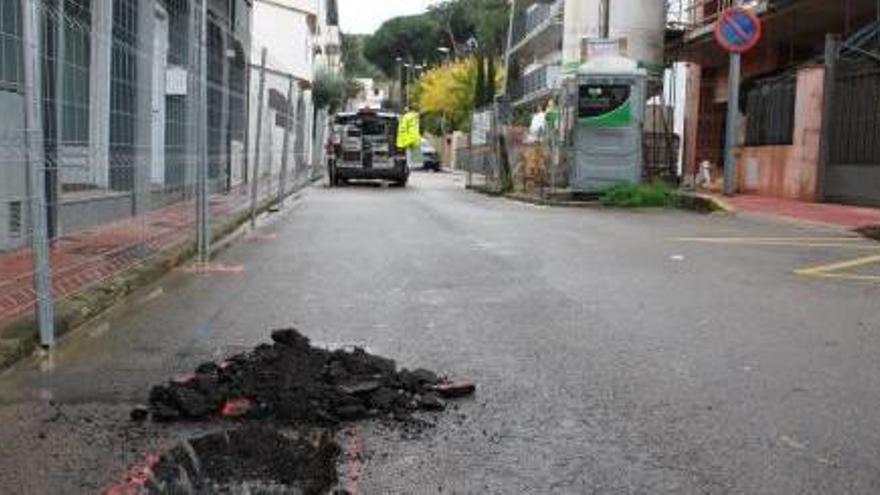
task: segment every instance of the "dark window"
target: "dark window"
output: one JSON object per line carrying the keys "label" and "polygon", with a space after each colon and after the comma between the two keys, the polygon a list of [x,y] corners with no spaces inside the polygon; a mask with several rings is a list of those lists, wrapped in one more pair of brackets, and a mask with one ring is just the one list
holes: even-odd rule
{"label": "dark window", "polygon": [[746,135],[746,146],[789,145],[793,142],[796,87],[796,78],[793,75],[756,82],[747,92],[746,99],[747,130]]}
{"label": "dark window", "polygon": [[22,201],[11,201],[9,204],[9,222],[8,229],[10,237],[15,238],[20,238],[22,233]]}
{"label": "dark window", "polygon": [[579,93],[578,118],[589,118],[604,115],[618,108],[627,102],[630,96],[630,87],[627,85],[582,85],[579,89]]}
{"label": "dark window", "polygon": [[21,33],[22,21],[19,1],[3,0],[0,4],[0,90],[19,90],[22,80],[22,56]]}
{"label": "dark window", "polygon": [[339,26],[339,18],[338,11],[337,0],[326,0],[326,24],[329,26]]}

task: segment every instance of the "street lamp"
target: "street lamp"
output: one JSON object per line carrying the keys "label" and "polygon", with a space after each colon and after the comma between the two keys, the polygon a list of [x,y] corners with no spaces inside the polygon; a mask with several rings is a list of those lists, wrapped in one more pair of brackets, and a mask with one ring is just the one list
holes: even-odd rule
{"label": "street lamp", "polygon": [[400,110],[402,110],[405,103],[405,99],[402,69],[403,63],[402,65],[403,60],[402,57],[397,56],[395,60],[397,64],[398,71],[397,78],[399,89],[400,102],[401,106]]}

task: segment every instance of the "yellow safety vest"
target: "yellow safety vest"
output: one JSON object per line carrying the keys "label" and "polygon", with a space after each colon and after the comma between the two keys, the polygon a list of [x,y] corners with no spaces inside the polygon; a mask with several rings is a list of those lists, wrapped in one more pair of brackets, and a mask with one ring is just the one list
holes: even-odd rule
{"label": "yellow safety vest", "polygon": [[419,146],[421,139],[419,120],[419,114],[416,112],[408,112],[401,117],[398,128],[397,139],[397,148],[410,148]]}

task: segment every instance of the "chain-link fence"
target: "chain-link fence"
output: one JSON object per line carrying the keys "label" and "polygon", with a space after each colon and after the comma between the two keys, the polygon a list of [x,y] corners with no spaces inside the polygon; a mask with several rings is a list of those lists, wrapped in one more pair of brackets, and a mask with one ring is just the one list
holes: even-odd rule
{"label": "chain-link fence", "polygon": [[251,55],[258,42],[251,37],[250,0],[3,0],[0,4],[0,202],[0,327],[36,309],[43,345],[52,344],[54,311],[59,301],[75,296],[126,270],[174,250],[195,248],[202,261],[209,259],[211,239],[308,183],[319,174],[326,117],[313,108],[307,81],[288,73],[270,50]]}

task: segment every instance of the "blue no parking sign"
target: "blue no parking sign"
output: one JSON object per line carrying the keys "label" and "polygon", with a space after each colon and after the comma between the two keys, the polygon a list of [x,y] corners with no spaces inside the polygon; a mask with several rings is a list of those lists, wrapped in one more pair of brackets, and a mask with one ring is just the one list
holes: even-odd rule
{"label": "blue no parking sign", "polygon": [[724,11],[715,25],[715,39],[721,47],[730,52],[737,53],[743,53],[754,47],[760,39],[762,31],[761,20],[751,11],[741,7],[734,7]]}

